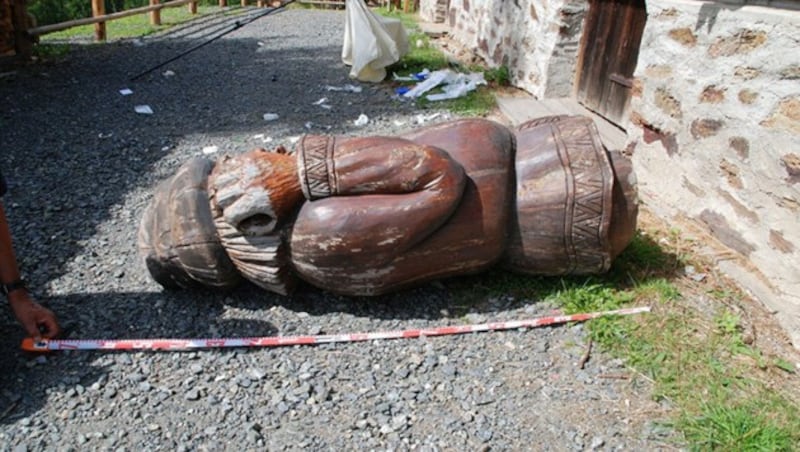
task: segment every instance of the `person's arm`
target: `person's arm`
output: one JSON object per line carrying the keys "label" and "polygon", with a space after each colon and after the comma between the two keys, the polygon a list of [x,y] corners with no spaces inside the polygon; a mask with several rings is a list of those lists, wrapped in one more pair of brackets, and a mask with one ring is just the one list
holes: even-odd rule
{"label": "person's arm", "polygon": [[52,312],[35,302],[22,282],[21,276],[15,257],[11,236],[2,201],[0,201],[0,282],[9,289],[7,296],[9,304],[16,317],[26,331],[28,335],[38,340],[42,337],[51,338],[56,336],[60,330],[56,317]]}

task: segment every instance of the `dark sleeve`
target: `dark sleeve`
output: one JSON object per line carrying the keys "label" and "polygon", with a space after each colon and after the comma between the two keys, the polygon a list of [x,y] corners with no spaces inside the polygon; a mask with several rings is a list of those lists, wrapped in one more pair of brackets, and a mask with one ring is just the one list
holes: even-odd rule
{"label": "dark sleeve", "polygon": [[7,187],[6,182],[2,174],[2,172],[0,172],[0,197],[4,196],[7,190]]}

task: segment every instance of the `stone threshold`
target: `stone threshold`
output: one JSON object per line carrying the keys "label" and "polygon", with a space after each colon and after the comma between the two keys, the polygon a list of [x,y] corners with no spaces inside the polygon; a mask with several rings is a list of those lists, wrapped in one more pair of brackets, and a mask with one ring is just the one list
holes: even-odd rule
{"label": "stone threshold", "polygon": [[594,121],[600,135],[601,140],[607,149],[620,151],[624,150],[627,144],[627,135],[625,131],[601,116],[589,110],[572,98],[537,99],[533,97],[509,97],[500,95],[496,97],[499,109],[508,119],[512,127],[516,126],[526,121],[547,116],[560,115],[581,115],[591,117]]}

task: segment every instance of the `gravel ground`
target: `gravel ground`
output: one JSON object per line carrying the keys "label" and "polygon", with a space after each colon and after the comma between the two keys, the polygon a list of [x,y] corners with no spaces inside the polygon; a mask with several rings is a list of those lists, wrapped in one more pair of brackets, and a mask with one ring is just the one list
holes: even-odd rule
{"label": "gravel ground", "polygon": [[[325,90],[352,83],[340,59],[344,14],[336,11],[288,10],[261,19],[132,82],[130,78],[229,28],[235,19],[218,16],[145,40],[75,46],[66,59],[20,67],[0,80],[3,171],[11,186],[5,201],[21,264],[37,298],[57,312],[70,338],[226,337],[377,331],[535,317],[553,311],[545,302],[500,297],[481,301],[463,317],[447,281],[373,299],[339,297],[305,286],[289,299],[244,286],[230,293],[164,292],[149,278],[137,254],[135,236],[139,218],[157,182],[172,174],[182,162],[214,145],[220,154],[285,144],[303,133],[392,134],[427,121],[445,120],[453,116],[394,100],[388,86],[361,85],[361,93]],[[637,379],[613,378],[630,374],[621,362],[594,352],[583,370],[577,364],[587,348],[582,325],[426,339],[270,349],[160,353],[62,352],[34,357],[17,350],[23,332],[5,309],[0,314],[0,451],[55,450],[635,450],[672,449],[669,431],[656,422],[669,408],[650,401],[648,385]],[[153,115],[135,114],[134,105],[150,105]],[[371,120],[365,127],[353,125],[361,113]],[[264,113],[278,113],[279,120],[265,122]],[[325,96],[330,110],[314,104]],[[121,88],[132,88],[133,95],[121,96]]]}

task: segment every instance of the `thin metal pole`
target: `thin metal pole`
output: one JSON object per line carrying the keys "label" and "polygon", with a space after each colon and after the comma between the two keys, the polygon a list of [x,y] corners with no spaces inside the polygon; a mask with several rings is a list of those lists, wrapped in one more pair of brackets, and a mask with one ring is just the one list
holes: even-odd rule
{"label": "thin metal pole", "polygon": [[277,7],[269,10],[264,13],[258,15],[243,22],[237,21],[234,24],[231,29],[225,31],[216,36],[211,38],[206,41],[195,46],[179,54],[174,57],[140,73],[130,78],[130,81],[134,81],[190,53],[203,47],[232,32],[261,18],[283,9],[290,4],[295,2],[297,0],[290,0]]}

